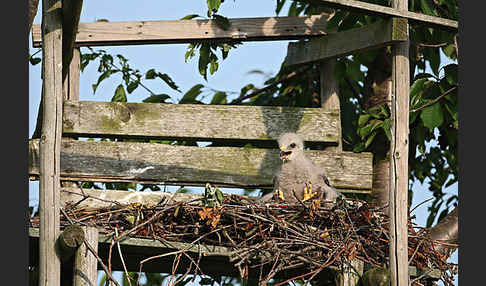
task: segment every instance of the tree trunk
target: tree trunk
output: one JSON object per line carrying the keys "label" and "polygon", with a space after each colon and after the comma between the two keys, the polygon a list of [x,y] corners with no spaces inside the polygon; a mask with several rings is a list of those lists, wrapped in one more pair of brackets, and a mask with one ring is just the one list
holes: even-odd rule
{"label": "tree trunk", "polygon": [[458,245],[458,207],[457,207],[445,217],[437,224],[434,227],[430,228],[429,232],[431,239],[446,243],[450,245],[446,245],[439,243],[434,244],[435,249],[439,251],[443,256],[447,258],[451,256],[453,252],[458,248],[449,244]]}

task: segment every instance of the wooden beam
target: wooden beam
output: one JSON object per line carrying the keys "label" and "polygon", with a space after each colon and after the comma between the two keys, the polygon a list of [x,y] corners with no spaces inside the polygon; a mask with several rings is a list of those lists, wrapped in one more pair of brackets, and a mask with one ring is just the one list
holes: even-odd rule
{"label": "wooden beam", "polygon": [[[150,239],[128,237],[120,242],[121,248],[128,271],[139,272],[139,262],[144,259],[159,254],[173,252],[174,250],[185,249],[187,254],[197,256],[200,252],[202,257],[199,265],[204,273],[237,277],[239,273],[230,260],[230,258],[234,252],[228,247],[209,245],[200,245],[196,244],[191,246],[187,243],[166,241],[165,243]],[[152,260],[144,264],[142,271],[161,273],[171,273],[173,255]],[[36,265],[35,249],[37,248],[39,240],[39,230],[36,228],[29,228],[29,236],[30,260],[29,265]],[[100,233],[98,239],[98,253],[105,262],[108,256],[108,250],[111,243],[112,236]],[[112,271],[123,271],[122,265],[118,255],[114,252],[112,258]],[[302,269],[291,269],[288,271],[282,271],[276,277],[292,277],[302,274]],[[429,278],[436,279],[440,278],[441,272],[437,269],[425,273],[424,277]],[[419,276],[424,272],[417,270],[415,266],[410,266],[410,274],[414,277]],[[187,268],[180,266],[188,262],[183,259],[177,271],[184,273]],[[252,272],[256,268],[249,268],[250,271],[249,276],[252,274],[258,275]]]}
{"label": "wooden beam", "polygon": [[310,40],[307,42],[289,42],[287,56],[285,60],[285,65],[289,66],[340,57],[368,50],[390,45],[395,43],[407,40],[408,33],[406,20],[398,18],[393,18],[374,23],[366,26],[330,34],[326,36]]}
{"label": "wooden beam", "polygon": [[78,208],[82,208],[88,210],[113,207],[117,204],[126,205],[136,203],[146,205],[156,205],[163,201],[180,202],[186,202],[203,198],[203,195],[199,194],[183,193],[157,192],[145,192],[121,190],[110,190],[110,191],[94,189],[81,189],[78,187],[64,187],[61,189],[60,204],[62,208],[70,204],[75,204]]}
{"label": "wooden beam", "polygon": [[62,40],[63,48],[63,79],[66,77],[70,69],[71,61],[73,57],[73,53],[74,45],[82,8],[83,0],[62,0],[63,27],[63,36]]}
{"label": "wooden beam", "polygon": [[138,137],[208,141],[215,140],[276,140],[281,133],[288,132],[295,132],[302,136],[305,141],[320,142],[338,142],[337,130],[339,113],[335,110],[327,111],[317,108],[275,107],[186,104],[134,103],[75,101],[69,101],[64,103],[63,131],[64,135],[74,135],[90,137],[105,137],[109,136],[128,137]]}
{"label": "wooden beam", "polygon": [[[61,156],[61,175],[63,180],[102,181],[113,182],[137,182],[142,183],[204,186],[208,182],[219,186],[238,187],[271,188],[273,176],[280,163],[278,149],[247,148],[231,147],[208,147],[174,146],[166,144],[126,142],[106,142],[72,141],[65,140],[62,145]],[[368,193],[371,189],[372,161],[372,153],[361,153],[345,152],[339,153],[316,150],[304,151],[314,162],[326,170],[332,185],[345,191]],[[39,139],[29,141],[29,174],[34,175],[38,174],[38,149]]]}
{"label": "wooden beam", "polygon": [[[408,194],[409,172],[408,164],[409,144],[409,98],[410,82],[409,59],[409,40],[392,47],[392,82],[391,135],[390,160],[390,188],[389,203],[390,225],[390,260],[391,286],[409,286],[408,260]],[[393,0],[392,5],[394,9],[408,11],[408,0]]]}
{"label": "wooden beam", "polygon": [[60,163],[62,116],[62,32],[62,9],[61,0],[42,0],[42,30],[44,42],[42,65],[43,83],[42,87],[44,100],[42,113],[44,114],[42,124],[41,138],[39,145],[39,171],[40,175],[39,194],[40,231],[39,264],[39,285],[44,286],[60,285],[60,259],[56,250],[56,242],[60,233],[59,206],[60,178]]}
{"label": "wooden beam", "polygon": [[[76,251],[74,259],[74,286],[90,286],[97,285],[97,269],[98,263],[96,257],[89,251],[83,242]],[[82,226],[85,236],[84,242],[85,241],[97,252],[98,248],[98,244],[99,238],[98,229],[94,227],[90,227]]]}
{"label": "wooden beam", "polygon": [[[339,123],[337,125],[338,138],[342,138],[342,130],[340,110],[339,85],[337,81],[334,76],[334,70],[336,62],[336,59],[322,61],[319,67],[320,77],[320,92],[321,108],[324,110],[337,110],[339,114],[338,119]],[[337,152],[342,152],[342,140],[338,140],[337,146],[332,146],[326,147],[326,150],[333,150]]]}
{"label": "wooden beam", "polygon": [[[277,17],[243,18],[229,19],[230,27],[226,30],[221,29],[214,20],[176,20],[154,21],[116,22],[104,22],[80,23],[78,29],[75,45],[79,47],[84,46],[134,45],[151,44],[190,43],[196,41],[208,40],[233,41],[258,41],[291,40],[325,35],[328,13],[306,17]],[[33,47],[40,47],[42,43],[40,28],[37,24],[32,26]]]}
{"label": "wooden beam", "polygon": [[398,9],[375,4],[368,3],[363,1],[349,0],[300,0],[302,1],[333,8],[347,10],[367,14],[389,17],[399,17],[407,19],[412,23],[449,30],[456,32],[458,31],[458,21],[447,19],[408,11],[408,9]]}

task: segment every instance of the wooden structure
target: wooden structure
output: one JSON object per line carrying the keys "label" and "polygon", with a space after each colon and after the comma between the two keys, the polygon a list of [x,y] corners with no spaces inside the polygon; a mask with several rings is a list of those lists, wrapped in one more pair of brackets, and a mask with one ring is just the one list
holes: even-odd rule
{"label": "wooden structure", "polygon": [[[40,267],[39,285],[60,285],[60,259],[56,252],[56,242],[60,234],[59,215],[62,204],[80,190],[64,182],[74,181],[130,182],[155,184],[202,185],[208,182],[219,186],[234,187],[270,188],[273,171],[277,168],[277,149],[253,149],[229,147],[215,147],[205,148],[144,143],[77,141],[70,138],[78,136],[152,138],[230,142],[235,141],[265,141],[272,143],[282,132],[293,131],[301,135],[305,141],[326,143],[330,147],[323,151],[307,151],[313,160],[328,171],[331,184],[345,193],[369,193],[372,185],[372,155],[367,153],[342,152],[339,101],[336,84],[331,76],[335,58],[368,49],[394,45],[393,127],[390,210],[395,222],[390,264],[395,285],[408,285],[408,276],[415,274],[407,266],[407,232],[402,218],[406,218],[408,127],[408,20],[456,30],[457,22],[408,12],[405,0],[393,0],[393,7],[384,7],[351,0],[312,1],[323,5],[385,16],[383,21],[359,29],[329,34],[325,32],[327,16],[231,19],[229,30],[222,30],[211,20],[78,23],[82,1],[43,0],[42,26],[34,25],[32,29],[34,46],[43,47],[43,88],[42,131],[39,139],[32,139],[29,143],[30,158],[29,175],[40,180],[40,229],[30,229],[32,263]],[[313,38],[306,43],[290,43],[286,65],[321,61],[321,78],[327,83],[321,87],[322,108],[310,108],[234,106],[179,105],[144,103],[115,103],[79,101],[79,46],[189,43],[194,41],[215,40],[261,41],[302,39]],[[130,258],[127,267],[129,271],[137,271],[137,262],[150,255],[165,253],[186,247],[183,243],[164,244],[154,241],[130,238],[120,243]],[[205,272],[237,276],[237,270],[230,267],[228,249],[215,246],[204,246]],[[166,258],[145,265],[145,271],[162,272],[170,269]],[[88,234],[93,238],[101,258],[106,257],[107,237]],[[118,196],[119,200],[128,202],[131,196],[140,197],[127,192],[107,191],[102,196]],[[82,278],[97,282],[92,269],[86,269]],[[121,260],[113,259],[113,270],[122,270]],[[356,279],[350,275],[345,285]],[[79,259],[74,264],[87,264]],[[249,129],[248,118],[253,122]]]}

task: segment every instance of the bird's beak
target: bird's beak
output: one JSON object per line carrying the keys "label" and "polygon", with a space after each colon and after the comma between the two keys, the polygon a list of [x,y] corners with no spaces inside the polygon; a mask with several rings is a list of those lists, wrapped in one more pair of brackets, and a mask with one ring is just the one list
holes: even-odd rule
{"label": "bird's beak", "polygon": [[280,146],[280,159],[285,162],[285,161],[289,159],[287,158],[291,155],[292,151],[286,151],[284,146]]}

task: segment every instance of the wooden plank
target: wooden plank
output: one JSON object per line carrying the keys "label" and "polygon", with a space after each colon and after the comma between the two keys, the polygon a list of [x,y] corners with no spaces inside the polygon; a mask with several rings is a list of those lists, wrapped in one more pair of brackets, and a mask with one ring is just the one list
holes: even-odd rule
{"label": "wooden plank", "polygon": [[458,22],[453,20],[408,11],[408,9],[398,9],[375,4],[368,3],[363,1],[349,0],[300,0],[302,1],[333,8],[341,9],[355,12],[388,17],[399,17],[407,19],[412,23],[418,24],[431,27],[435,27],[456,32],[458,31]]}
{"label": "wooden plank", "polygon": [[[324,35],[329,14],[322,14],[306,17],[276,17],[242,18],[229,19],[230,25],[229,29],[223,30],[212,20],[175,20],[153,21],[109,22],[80,23],[78,29],[75,45],[79,47],[84,46],[134,45],[151,44],[189,43],[204,40],[216,40],[229,41],[233,40],[244,41],[263,41],[299,39]],[[42,46],[40,28],[37,24],[32,26],[33,47],[38,47]]]}
{"label": "wooden plank", "polygon": [[306,63],[314,61],[330,59],[344,56],[368,50],[390,45],[391,44],[407,40],[408,31],[407,29],[406,20],[399,18],[391,18],[361,27],[335,33],[331,33],[326,36],[310,40],[307,42],[289,42],[287,56],[284,62],[287,66]]}
{"label": "wooden plank", "polygon": [[[390,168],[390,189],[389,202],[390,224],[390,260],[391,286],[405,286],[409,285],[408,261],[408,192],[409,174],[408,161],[409,113],[409,99],[410,81],[409,58],[409,41],[406,41],[392,47],[392,85],[391,132],[392,136],[390,150],[391,157]],[[408,0],[393,0],[392,5],[394,9],[408,11]]]}
{"label": "wooden plank", "polygon": [[[139,261],[152,256],[164,253],[169,253],[181,249],[186,249],[186,253],[192,255],[196,255],[201,251],[202,257],[199,265],[205,274],[212,274],[238,277],[238,271],[231,262],[230,258],[234,252],[231,248],[227,247],[210,245],[189,245],[188,243],[176,242],[163,242],[141,238],[129,237],[120,242],[123,255],[129,271],[139,272]],[[143,271],[159,273],[171,273],[173,255],[166,258],[154,259],[144,265]],[[36,265],[36,248],[38,247],[39,235],[39,230],[36,228],[29,228],[29,238],[30,258],[29,265]],[[100,233],[98,239],[98,253],[105,262],[107,260],[108,249],[111,243],[111,236]],[[114,251],[112,259],[112,271],[122,271],[123,269],[118,255]],[[286,273],[280,273],[279,277],[293,277],[303,273],[301,269],[291,269]],[[424,276],[435,279],[440,278],[440,270],[432,270]],[[423,273],[410,265],[410,274],[415,277]],[[188,268],[179,266],[177,270],[183,272]],[[254,268],[249,268],[251,277],[252,272]],[[184,266],[184,261],[180,263]]]}
{"label": "wooden plank", "polygon": [[116,206],[116,204],[126,205],[136,203],[146,205],[156,205],[163,201],[180,202],[184,202],[201,199],[203,195],[199,194],[161,192],[141,192],[137,191],[115,190],[81,189],[78,187],[63,187],[61,190],[60,203],[61,207],[64,207],[68,204],[76,204],[77,208],[90,209],[107,208]]}
{"label": "wooden plank", "polygon": [[[342,131],[340,110],[339,89],[339,85],[337,81],[334,76],[334,68],[336,63],[336,59],[329,60],[322,61],[319,67],[320,77],[320,92],[321,108],[324,110],[337,110],[339,114],[338,118],[339,122],[337,125],[338,138],[342,138]],[[333,150],[337,152],[342,152],[342,140],[338,140],[337,145],[333,146],[326,147],[327,151]]]}
{"label": "wooden plank", "polygon": [[[174,146],[166,144],[125,142],[107,142],[69,141],[65,140],[62,145],[61,156],[61,175],[64,180],[82,180],[89,181],[134,182],[158,184],[193,185],[204,185],[208,182],[219,186],[238,187],[271,188],[273,176],[280,163],[278,149],[245,148],[231,147],[206,147]],[[345,192],[369,192],[371,188],[372,162],[372,154],[345,152],[339,153],[314,150],[309,150],[305,153],[317,164],[323,167],[328,174],[331,184]],[[38,175],[38,139],[29,141],[29,175]]]}
{"label": "wooden plank", "polygon": [[78,101],[64,102],[63,133],[67,134],[90,137],[113,136],[161,138],[167,139],[214,140],[276,140],[280,134],[287,132],[295,132],[302,136],[304,140],[316,142],[337,142],[338,138],[337,132],[339,111],[327,111],[317,108],[309,108],[257,106],[241,106],[186,104],[134,103]]}
{"label": "wooden plank", "polygon": [[60,259],[56,250],[56,242],[60,233],[59,206],[60,178],[60,165],[62,109],[62,13],[61,0],[42,0],[42,30],[44,42],[42,65],[43,83],[42,87],[44,100],[41,137],[39,145],[39,170],[40,174],[39,193],[40,231],[39,262],[39,285],[44,286],[60,285]]}
{"label": "wooden plank", "polygon": [[[74,261],[74,286],[88,286],[97,285],[97,265],[98,263],[96,257],[89,251],[83,242],[76,251]],[[99,250],[98,249],[98,244],[99,238],[98,229],[94,227],[90,227],[82,226],[85,234],[85,241],[90,244],[95,251]]]}

